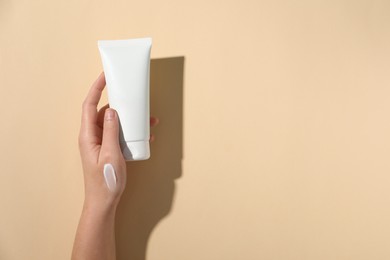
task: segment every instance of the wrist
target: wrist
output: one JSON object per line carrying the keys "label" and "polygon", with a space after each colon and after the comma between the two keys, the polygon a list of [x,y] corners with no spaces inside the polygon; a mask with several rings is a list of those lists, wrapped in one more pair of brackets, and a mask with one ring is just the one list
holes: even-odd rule
{"label": "wrist", "polygon": [[90,212],[92,212],[95,214],[100,214],[115,213],[116,211],[117,206],[119,202],[119,199],[113,199],[107,198],[103,199],[89,198],[86,197],[84,201],[83,210]]}

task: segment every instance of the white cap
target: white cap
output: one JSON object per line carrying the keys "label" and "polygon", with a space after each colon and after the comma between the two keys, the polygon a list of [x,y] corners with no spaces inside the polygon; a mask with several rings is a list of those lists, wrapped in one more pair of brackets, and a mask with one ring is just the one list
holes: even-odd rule
{"label": "white cap", "polygon": [[146,160],[150,158],[150,152],[149,141],[133,141],[135,142],[130,142],[122,143],[121,142],[122,152],[126,161]]}

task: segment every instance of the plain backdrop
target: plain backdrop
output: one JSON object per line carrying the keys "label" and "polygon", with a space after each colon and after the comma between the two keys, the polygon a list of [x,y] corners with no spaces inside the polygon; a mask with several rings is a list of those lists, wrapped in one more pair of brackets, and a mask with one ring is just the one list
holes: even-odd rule
{"label": "plain backdrop", "polygon": [[94,0],[0,0],[0,89],[1,93],[0,130],[0,260],[36,260],[69,259],[75,232],[83,201],[83,180],[77,142],[82,102],[90,86],[102,69],[97,44],[98,39],[123,39],[149,36],[153,38],[151,92],[152,112],[161,119],[161,125],[152,131],[156,134],[151,161],[128,164],[129,183],[118,212],[117,241],[119,259],[154,260],[258,260],[390,259],[390,2],[386,0],[235,0],[168,0],[164,1]]}

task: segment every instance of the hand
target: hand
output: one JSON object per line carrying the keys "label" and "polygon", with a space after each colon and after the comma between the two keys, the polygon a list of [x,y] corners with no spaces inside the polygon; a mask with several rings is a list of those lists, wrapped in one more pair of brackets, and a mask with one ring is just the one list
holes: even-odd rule
{"label": "hand", "polygon": [[[97,106],[101,97],[102,92],[105,86],[105,78],[104,73],[101,73],[98,78],[93,84],[82,106],[82,114],[81,127],[79,135],[79,148],[81,156],[84,174],[85,192],[85,206],[101,209],[116,207],[125,188],[126,182],[126,164],[119,143],[119,121],[116,111],[107,105],[103,107],[97,112]],[[113,189],[109,189],[104,179],[103,170],[105,164],[111,164],[115,170],[116,178],[116,185]],[[150,121],[152,126],[157,125],[158,119],[152,117]],[[155,137],[151,136],[151,142]]]}

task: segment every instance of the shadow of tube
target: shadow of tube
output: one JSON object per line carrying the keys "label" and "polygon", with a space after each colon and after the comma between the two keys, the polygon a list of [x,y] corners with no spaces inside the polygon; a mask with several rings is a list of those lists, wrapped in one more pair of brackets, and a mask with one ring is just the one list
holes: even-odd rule
{"label": "shadow of tube", "polygon": [[127,185],[117,210],[116,227],[117,259],[145,260],[148,242],[152,231],[161,220],[168,215],[171,210],[175,191],[175,185],[174,180],[181,177],[182,173],[183,143],[183,90],[184,68],[184,57],[171,57],[169,58],[151,59],[150,76],[150,94],[151,114],[160,119],[160,125],[150,131],[155,134],[156,139],[151,145],[151,157],[148,161],[132,162],[127,163],[128,172]]}

